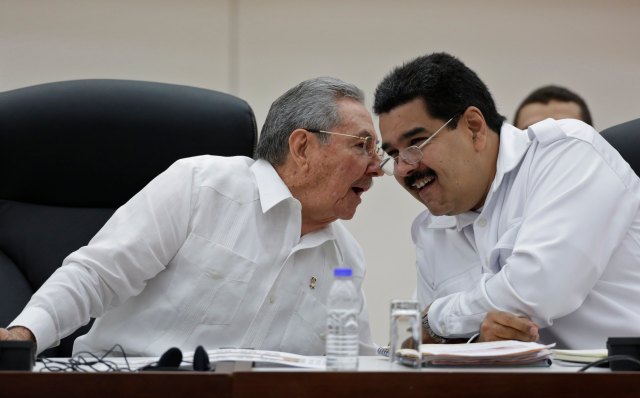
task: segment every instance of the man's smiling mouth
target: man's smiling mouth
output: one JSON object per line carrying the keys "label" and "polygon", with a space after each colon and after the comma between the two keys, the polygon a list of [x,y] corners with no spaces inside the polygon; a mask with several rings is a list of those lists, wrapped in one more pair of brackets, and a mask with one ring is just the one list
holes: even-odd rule
{"label": "man's smiling mouth", "polygon": [[413,185],[415,188],[420,189],[422,188],[435,179],[435,175],[430,175],[432,176],[428,176],[416,181]]}
{"label": "man's smiling mouth", "polygon": [[427,170],[418,171],[406,177],[405,178],[405,184],[407,187],[411,187],[415,189],[419,190],[436,180],[437,176],[435,172],[430,169],[425,169]]}

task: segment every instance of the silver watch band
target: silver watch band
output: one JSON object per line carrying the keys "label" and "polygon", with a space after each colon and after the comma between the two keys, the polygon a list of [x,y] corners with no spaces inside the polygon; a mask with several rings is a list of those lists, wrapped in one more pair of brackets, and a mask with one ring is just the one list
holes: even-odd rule
{"label": "silver watch band", "polygon": [[428,316],[428,312],[422,316],[422,324],[425,329],[427,333],[434,342],[438,344],[444,344],[448,343],[448,339],[445,338],[436,334],[432,329],[429,324]]}

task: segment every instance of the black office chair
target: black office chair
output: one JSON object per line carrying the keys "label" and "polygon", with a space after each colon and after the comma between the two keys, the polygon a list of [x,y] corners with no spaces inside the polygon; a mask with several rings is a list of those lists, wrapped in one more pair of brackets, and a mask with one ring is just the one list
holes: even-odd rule
{"label": "black office chair", "polygon": [[601,134],[622,156],[630,165],[637,175],[640,175],[640,118],[628,122],[613,126],[602,131]]}
{"label": "black office chair", "polygon": [[[152,179],[179,158],[205,154],[228,156],[237,155],[252,156],[257,140],[256,122],[250,106],[242,100],[224,93],[192,87],[150,82],[99,79],[69,81],[37,85],[0,93],[0,326],[5,327],[21,310],[32,295],[71,252],[86,244],[119,206],[123,204]],[[88,330],[88,325],[62,341],[60,346],[46,351],[46,356],[70,356],[74,339]]]}

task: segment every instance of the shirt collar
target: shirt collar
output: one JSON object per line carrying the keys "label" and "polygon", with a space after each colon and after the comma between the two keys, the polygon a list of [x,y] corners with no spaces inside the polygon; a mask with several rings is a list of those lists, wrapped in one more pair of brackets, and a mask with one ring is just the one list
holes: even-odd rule
{"label": "shirt collar", "polygon": [[455,227],[457,222],[455,216],[435,216],[431,214],[426,209],[416,220],[416,224],[424,224],[428,228],[433,228],[438,229],[445,228],[451,228]]}
{"label": "shirt collar", "polygon": [[336,220],[323,228],[309,233],[305,235],[301,238],[300,243],[296,246],[296,250],[301,250],[321,246],[327,242],[331,242],[331,245],[335,250],[338,261],[342,264],[343,258],[343,254],[337,240],[337,232],[336,230],[338,221]]}
{"label": "shirt collar", "polygon": [[492,192],[496,191],[502,182],[505,175],[517,167],[525,155],[531,143],[531,141],[526,131],[523,131],[507,123],[503,123],[500,133],[500,140],[498,157],[496,167],[496,174],[490,190]]}
{"label": "shirt collar", "polygon": [[460,231],[467,226],[473,224],[478,217],[480,213],[475,211],[470,211],[453,216],[434,216],[428,213],[427,210],[425,222],[427,228],[434,229],[444,229],[455,228]]}
{"label": "shirt collar", "polygon": [[469,211],[455,216],[457,223],[457,230],[460,231],[465,227],[469,225],[473,224],[478,217],[480,213],[475,211]]}
{"label": "shirt collar", "polygon": [[[267,161],[263,159],[258,159],[251,167],[257,182],[261,205],[263,213],[265,213],[278,204],[286,200],[290,200],[298,206],[301,210],[300,203],[297,199],[293,197],[290,191],[273,166]],[[322,229],[309,233],[302,237],[296,248],[298,250],[319,246],[328,241],[332,241],[336,251],[339,261],[342,261],[343,257],[342,251],[337,243],[336,220]]]}
{"label": "shirt collar", "polygon": [[267,161],[263,159],[259,159],[250,167],[255,176],[258,188],[262,210],[264,214],[279,203],[288,199],[291,199],[298,203],[299,203],[292,195],[290,191],[284,182],[280,177],[273,166]]}

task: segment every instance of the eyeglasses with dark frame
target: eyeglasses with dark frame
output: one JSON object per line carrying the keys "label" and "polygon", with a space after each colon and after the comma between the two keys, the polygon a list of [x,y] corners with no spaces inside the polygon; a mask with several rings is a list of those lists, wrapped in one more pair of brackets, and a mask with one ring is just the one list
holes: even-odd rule
{"label": "eyeglasses with dark frame", "polygon": [[368,156],[373,157],[374,154],[381,158],[384,156],[384,152],[378,144],[378,143],[373,141],[371,135],[363,136],[359,136],[351,134],[332,132],[324,130],[312,129],[304,129],[313,133],[319,133],[349,137],[355,138],[360,140],[364,142],[364,147]]}
{"label": "eyeglasses with dark frame", "polygon": [[442,131],[451,121],[457,117],[457,115],[451,118],[423,142],[419,145],[413,145],[399,151],[398,155],[394,156],[385,156],[381,161],[380,166],[384,173],[390,176],[395,174],[399,160],[400,159],[410,165],[414,165],[420,162],[423,156],[422,149]]}

